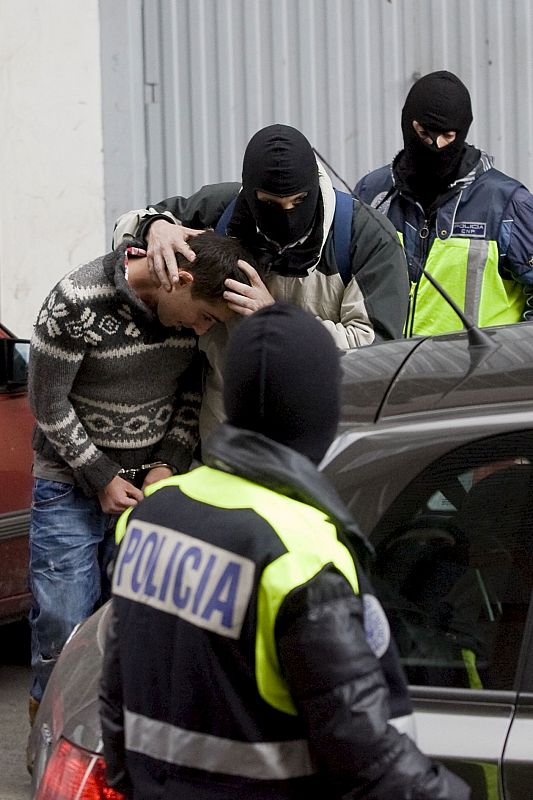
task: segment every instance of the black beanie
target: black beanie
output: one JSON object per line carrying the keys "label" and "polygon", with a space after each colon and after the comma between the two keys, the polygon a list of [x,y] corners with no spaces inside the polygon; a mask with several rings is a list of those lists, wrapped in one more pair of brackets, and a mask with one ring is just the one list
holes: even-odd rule
{"label": "black beanie", "polygon": [[[453,181],[462,156],[467,134],[473,118],[470,95],[467,88],[457,76],[447,71],[437,71],[422,77],[413,85],[407,96],[402,112],[402,129],[407,163],[417,179],[421,185],[430,188],[432,183],[435,189],[439,190],[445,185]],[[442,148],[437,148],[436,144],[428,145],[420,139],[412,124],[415,120],[432,133],[455,131],[457,136],[454,141]]]}
{"label": "black beanie", "polygon": [[249,316],[233,331],[227,347],[224,377],[224,403],[228,422],[236,427],[258,432],[305,455],[316,463],[320,461],[334,437],[338,422],[340,407],[340,366],[339,355],[331,335],[319,321],[306,311],[283,303],[276,303]]}
{"label": "black beanie", "polygon": [[[319,195],[318,165],[310,143],[301,132],[290,126],[275,124],[259,130],[250,140],[244,153],[242,176],[242,192],[260,231],[270,239],[283,246],[297,241],[310,231],[315,217]],[[285,197],[302,192],[308,193],[304,201],[292,210],[284,211],[281,207],[257,199],[257,190],[281,197]]]}

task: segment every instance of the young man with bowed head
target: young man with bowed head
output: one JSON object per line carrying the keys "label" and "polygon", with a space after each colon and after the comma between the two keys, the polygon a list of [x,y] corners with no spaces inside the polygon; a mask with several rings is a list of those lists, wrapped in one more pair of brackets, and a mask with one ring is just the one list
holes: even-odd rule
{"label": "young man with bowed head", "polygon": [[91,614],[100,598],[101,585],[98,552],[112,517],[142,500],[142,489],[160,479],[188,470],[198,439],[198,417],[201,395],[201,367],[196,338],[234,315],[223,297],[227,278],[246,283],[247,254],[237,241],[210,233],[190,243],[196,256],[193,263],[178,255],[179,275],[170,292],[152,282],[144,250],[132,244],[72,270],[54,287],[41,308],[30,345],[29,396],[36,423],[34,434],[34,484],[30,531],[30,581],[34,603],[31,611],[33,683],[30,702],[30,720],[34,717],[49,676],[62,647],[75,625]]}

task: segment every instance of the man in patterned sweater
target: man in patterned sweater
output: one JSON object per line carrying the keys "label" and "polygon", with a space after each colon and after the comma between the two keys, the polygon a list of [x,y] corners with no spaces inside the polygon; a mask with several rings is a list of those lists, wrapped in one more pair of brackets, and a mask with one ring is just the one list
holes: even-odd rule
{"label": "man in patterned sweater", "polygon": [[194,240],[195,262],[180,259],[180,281],[168,292],[151,281],[145,252],[136,246],[125,247],[71,271],[55,286],[43,304],[34,329],[30,357],[29,396],[36,423],[34,434],[34,484],[30,536],[30,581],[34,603],[31,611],[33,684],[30,699],[30,717],[32,721],[55,661],[74,626],[92,613],[101,596],[98,549],[113,517],[143,498],[142,487],[189,468],[197,440],[201,369],[196,337],[210,329],[215,323],[228,320],[233,314],[222,297],[226,278],[247,282],[254,271],[248,255],[236,240],[208,233]]}

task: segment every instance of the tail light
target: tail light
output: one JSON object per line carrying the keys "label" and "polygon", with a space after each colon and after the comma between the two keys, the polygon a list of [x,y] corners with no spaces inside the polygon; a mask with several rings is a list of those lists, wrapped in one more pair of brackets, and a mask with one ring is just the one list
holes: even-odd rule
{"label": "tail light", "polygon": [[105,775],[105,762],[103,757],[77,747],[64,739],[59,739],[47,765],[35,796],[35,800],[124,800],[124,795],[107,786]]}

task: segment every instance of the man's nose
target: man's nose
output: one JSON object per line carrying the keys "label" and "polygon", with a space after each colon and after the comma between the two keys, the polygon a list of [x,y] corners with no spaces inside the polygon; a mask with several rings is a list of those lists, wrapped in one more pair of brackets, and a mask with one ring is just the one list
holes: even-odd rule
{"label": "man's nose", "polygon": [[282,200],[279,204],[283,211],[287,211],[291,210],[296,207],[297,203],[293,200]]}
{"label": "man's nose", "polygon": [[448,144],[448,140],[446,139],[444,135],[440,134],[442,135],[438,135],[434,141],[434,142],[439,149],[440,149]]}

